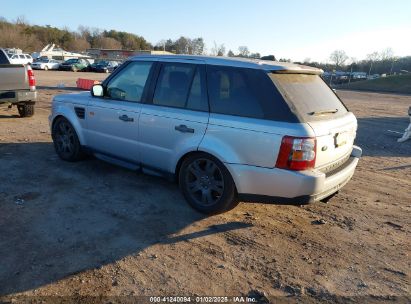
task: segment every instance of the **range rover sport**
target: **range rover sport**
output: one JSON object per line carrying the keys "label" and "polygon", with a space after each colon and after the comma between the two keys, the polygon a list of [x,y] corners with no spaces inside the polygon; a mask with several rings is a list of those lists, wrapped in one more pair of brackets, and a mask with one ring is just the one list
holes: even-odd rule
{"label": "range rover sport", "polygon": [[239,201],[264,201],[303,204],[328,198],[340,189],[351,179],[361,154],[361,149],[354,145],[357,127],[357,122],[355,117],[320,77],[321,70],[309,67],[279,62],[199,56],[172,55],[168,56],[139,56],[131,58],[115,71],[100,85],[95,85],[90,92],[54,96],[52,107],[52,113],[49,118],[55,149],[60,158],[67,161],[80,160],[85,153],[91,153],[103,160],[147,173],[175,177],[188,203],[201,212],[210,214],[226,211],[236,206]]}

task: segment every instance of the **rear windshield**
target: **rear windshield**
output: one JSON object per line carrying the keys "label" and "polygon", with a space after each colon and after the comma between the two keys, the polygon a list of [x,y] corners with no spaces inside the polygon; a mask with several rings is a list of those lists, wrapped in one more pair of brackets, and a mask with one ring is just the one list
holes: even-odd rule
{"label": "rear windshield", "polygon": [[347,109],[337,97],[334,93],[320,77],[320,75],[275,73],[269,73],[269,75],[272,80],[281,93],[293,112],[305,121],[323,120],[333,118],[337,116],[341,116],[347,113]]}

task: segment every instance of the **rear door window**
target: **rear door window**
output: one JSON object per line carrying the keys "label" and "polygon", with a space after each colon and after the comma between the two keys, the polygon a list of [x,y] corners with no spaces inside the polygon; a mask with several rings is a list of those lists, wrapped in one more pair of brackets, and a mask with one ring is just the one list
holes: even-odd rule
{"label": "rear door window", "polygon": [[322,79],[319,75],[275,73],[270,73],[269,75],[272,80],[292,109],[299,116],[305,121],[311,121],[329,119],[333,117],[341,116],[347,113],[347,109],[344,105],[334,93]]}
{"label": "rear door window", "polygon": [[211,65],[207,67],[207,76],[209,95],[210,111],[215,113],[262,119],[291,122],[297,122],[297,118],[290,110],[280,94],[264,71],[257,69],[252,69],[235,67],[219,66]]}
{"label": "rear door window", "polygon": [[160,72],[154,93],[153,100],[153,105],[158,105],[179,108],[185,108],[191,110],[208,111],[207,96],[205,86],[205,76],[201,67],[194,64],[176,63],[163,63]]}

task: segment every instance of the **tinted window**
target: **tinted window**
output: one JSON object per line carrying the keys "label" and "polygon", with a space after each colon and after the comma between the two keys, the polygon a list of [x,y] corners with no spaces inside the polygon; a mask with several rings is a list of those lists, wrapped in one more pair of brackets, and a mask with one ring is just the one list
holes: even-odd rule
{"label": "tinted window", "polygon": [[270,77],[294,111],[298,113],[305,121],[327,119],[345,114],[347,111],[345,107],[330,88],[327,85],[318,75],[296,74],[280,74],[270,73]]}
{"label": "tinted window", "polygon": [[147,80],[152,66],[152,62],[131,62],[118,74],[110,81],[107,87],[107,97],[114,99],[136,102],[140,102],[142,97],[145,86]]}
{"label": "tinted window", "polygon": [[220,66],[208,66],[207,68],[210,108],[211,112],[232,115],[263,119],[292,122],[296,122],[297,118],[291,112],[281,95],[272,83],[266,73],[262,70],[241,68]]}
{"label": "tinted window", "polygon": [[25,56],[23,55],[19,55],[20,59],[25,59]]}
{"label": "tinted window", "polygon": [[164,64],[161,69],[156,86],[153,99],[153,104],[195,110],[207,111],[208,109],[205,86],[204,76],[200,67],[192,64],[182,64]]}

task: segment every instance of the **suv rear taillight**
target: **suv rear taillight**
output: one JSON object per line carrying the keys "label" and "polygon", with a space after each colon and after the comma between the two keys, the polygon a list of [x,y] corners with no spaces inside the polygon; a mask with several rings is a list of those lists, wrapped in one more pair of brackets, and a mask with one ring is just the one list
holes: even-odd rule
{"label": "suv rear taillight", "polygon": [[27,73],[28,79],[30,90],[31,91],[35,91],[36,87],[34,86],[36,85],[34,73],[32,69],[28,64],[27,66]]}
{"label": "suv rear taillight", "polygon": [[277,168],[292,170],[304,170],[314,168],[315,164],[316,156],[316,139],[308,137],[299,137],[283,136],[280,149],[276,164]]}

